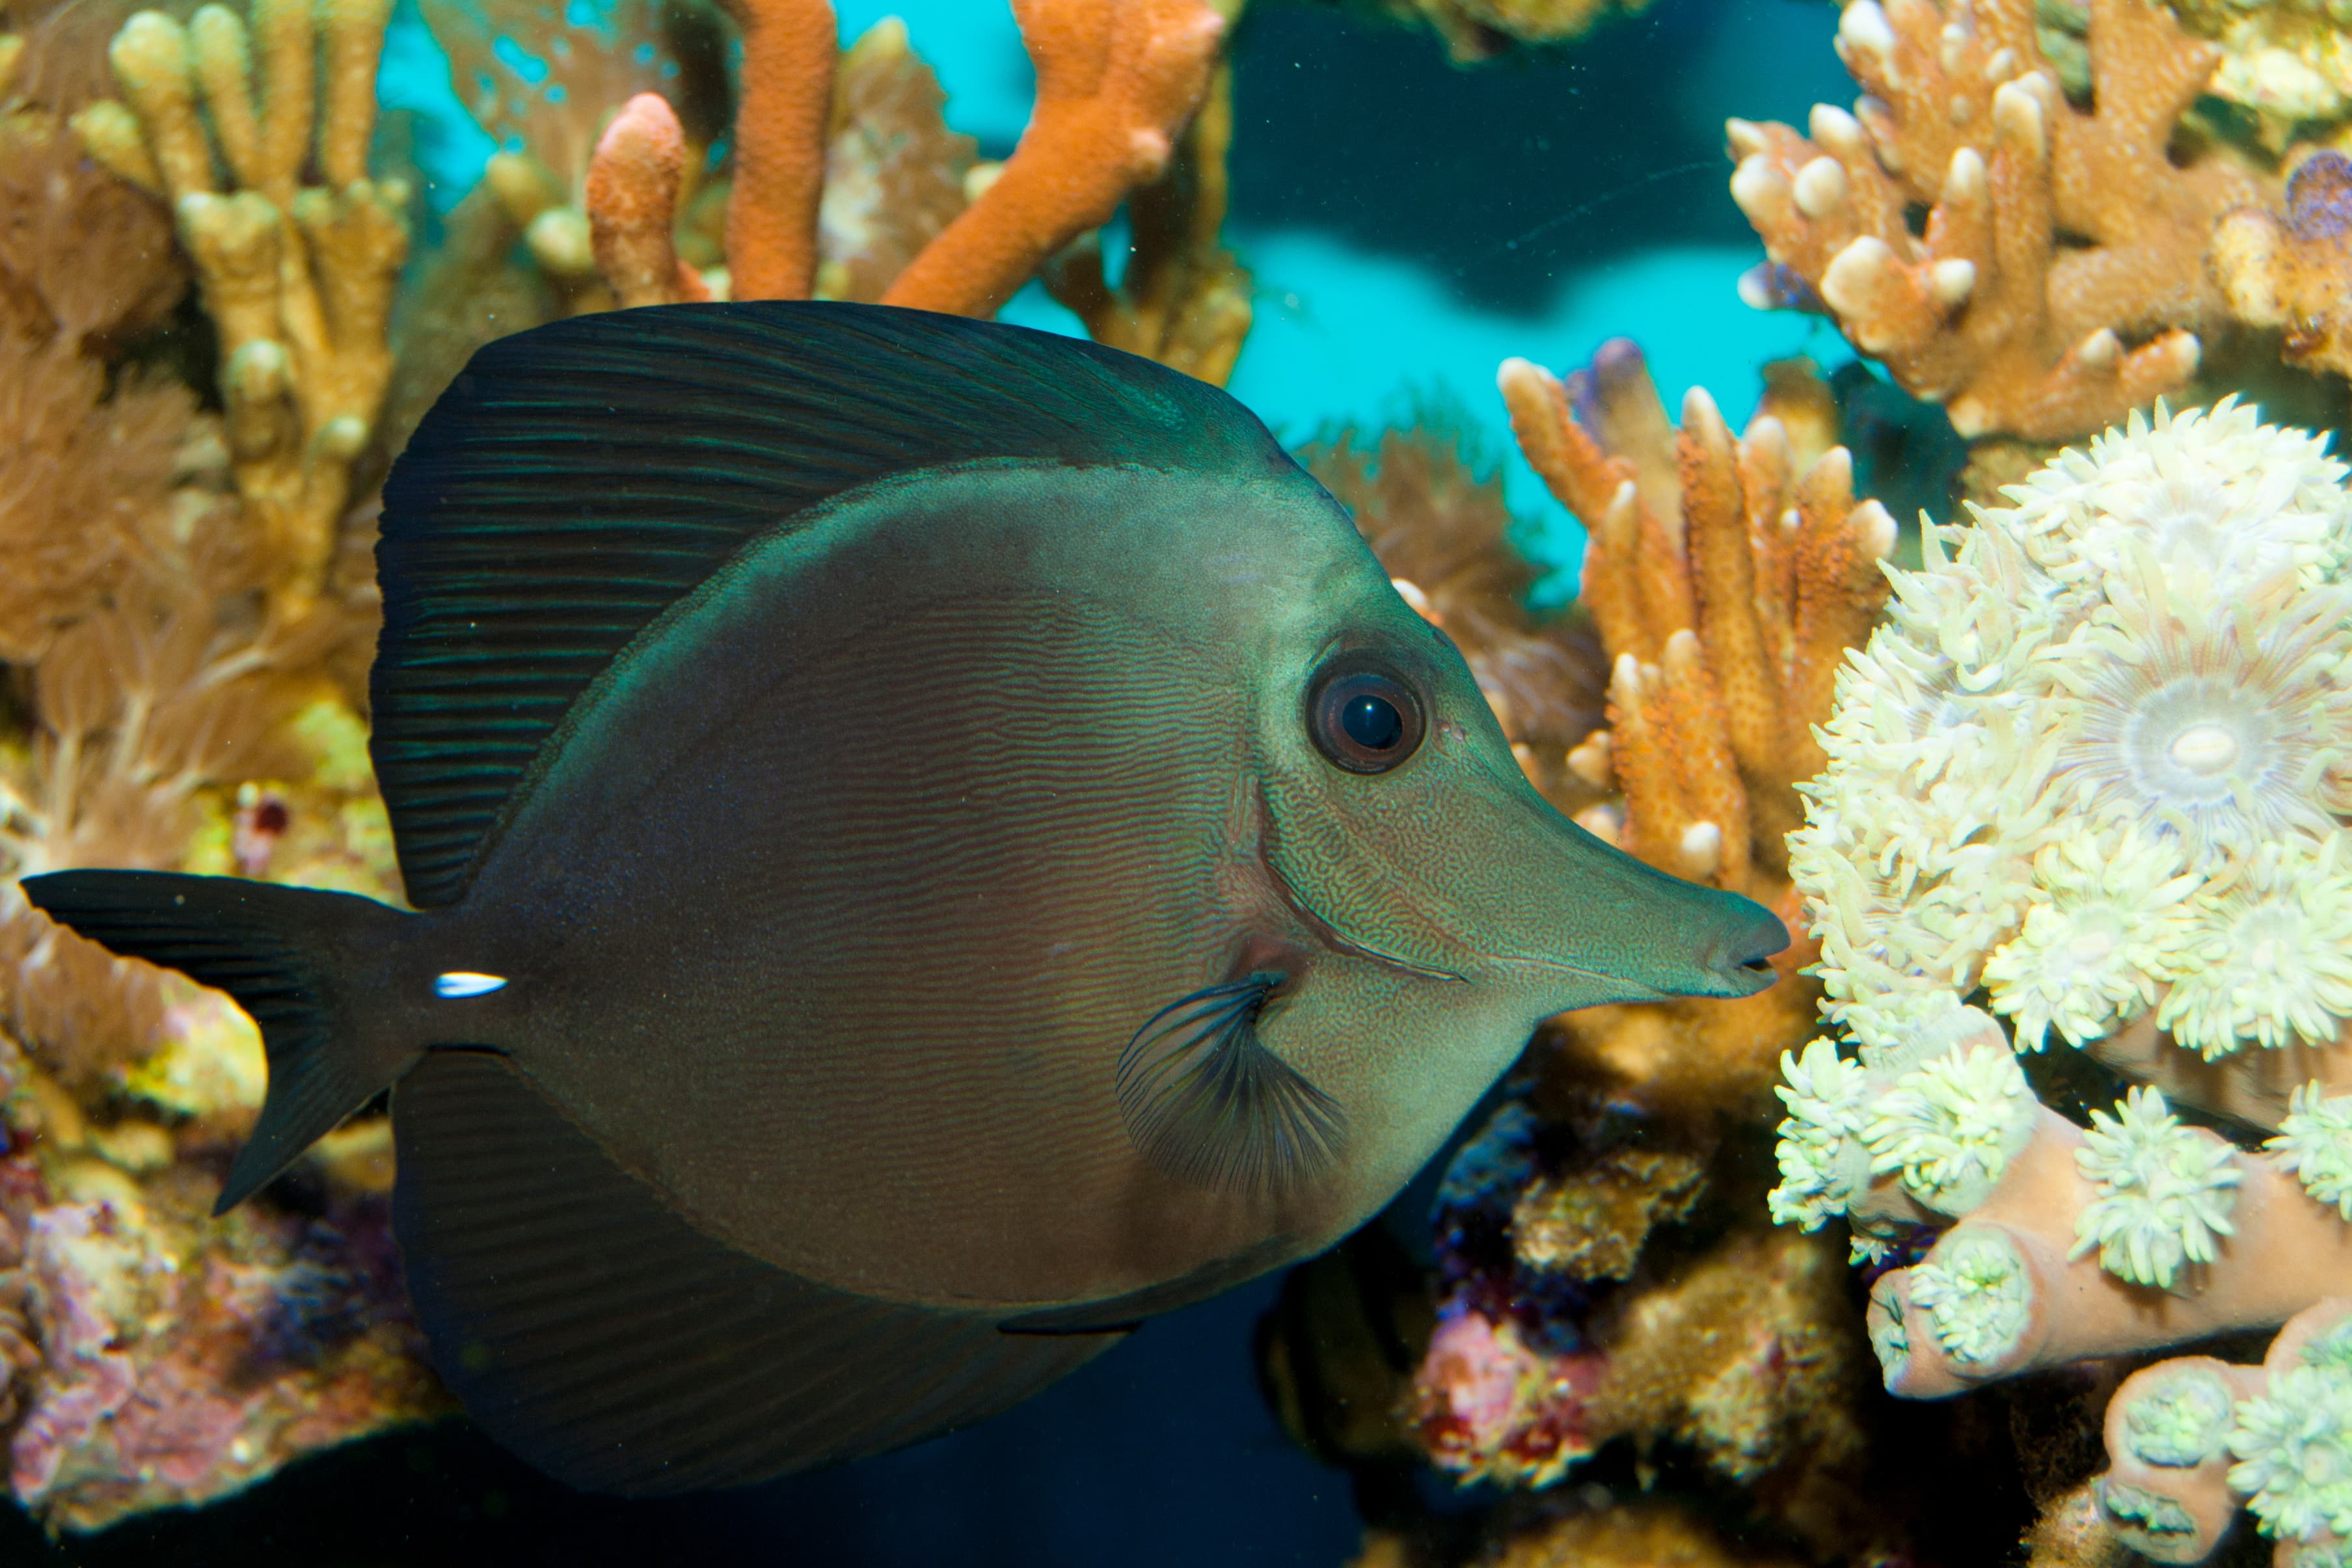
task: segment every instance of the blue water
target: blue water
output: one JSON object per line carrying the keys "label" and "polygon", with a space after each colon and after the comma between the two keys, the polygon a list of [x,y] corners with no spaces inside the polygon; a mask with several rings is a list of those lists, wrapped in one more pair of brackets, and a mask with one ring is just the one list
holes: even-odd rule
{"label": "blue water", "polygon": [[[1811,317],[1752,311],[1736,298],[1735,280],[1761,253],[1727,195],[1720,125],[1727,114],[1801,121],[1814,100],[1846,101],[1853,90],[1831,50],[1836,11],[1816,0],[1672,0],[1539,60],[1455,70],[1431,37],[1296,0],[1257,0],[1236,38],[1236,134],[1229,243],[1255,274],[1256,321],[1230,388],[1288,442],[1343,425],[1385,426],[1428,405],[1453,409],[1486,456],[1502,463],[1509,502],[1528,523],[1524,541],[1553,571],[1539,597],[1571,595],[1582,535],[1517,455],[1492,382],[1499,361],[1515,353],[1566,369],[1613,335],[1637,338],[1671,404],[1691,384],[1706,384],[1736,424],[1752,408],[1762,361],[1803,351],[1832,365],[1853,357],[1835,332]],[[994,157],[1009,153],[1025,122],[1034,80],[1004,0],[838,0],[845,39],[895,13],[949,93],[949,120]],[[418,149],[436,206],[445,209],[471,186],[492,146],[462,113],[413,0],[404,0],[384,57],[383,99],[423,116]],[[1004,319],[1075,334],[1078,324],[1034,285],[1006,308]]]}

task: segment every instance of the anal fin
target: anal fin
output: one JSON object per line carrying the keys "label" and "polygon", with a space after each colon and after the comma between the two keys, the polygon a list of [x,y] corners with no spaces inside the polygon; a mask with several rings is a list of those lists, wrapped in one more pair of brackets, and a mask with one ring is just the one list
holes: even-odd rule
{"label": "anal fin", "polygon": [[652,1495],[740,1485],[893,1448],[984,1418],[1025,1398],[1095,1355],[1113,1336],[1033,1337],[999,1333],[995,1315],[941,1310],[850,1295],[747,1256],[699,1230],[612,1160],[503,1056],[482,1050],[435,1050],[396,1087],[394,1101],[398,1171],[394,1215],[413,1298],[437,1365],[471,1414],[499,1441],[556,1478],[584,1489]]}

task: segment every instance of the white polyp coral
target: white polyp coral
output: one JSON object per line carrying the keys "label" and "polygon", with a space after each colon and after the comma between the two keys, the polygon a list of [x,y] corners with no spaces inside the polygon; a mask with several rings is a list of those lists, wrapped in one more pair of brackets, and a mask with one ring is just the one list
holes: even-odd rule
{"label": "white polyp coral", "polygon": [[2330,834],[2344,803],[2327,775],[2328,765],[2342,756],[2347,699],[2332,679],[2343,649],[2339,634],[2352,598],[2341,586],[2296,587],[2290,578],[2247,590],[2245,599],[2200,602],[2169,591],[2154,562],[2141,562],[2139,571],[2108,579],[2108,595],[2051,664],[2051,672],[2074,710],[2060,764],[2081,807],[2101,820],[2154,819],[2184,842],[2191,862],[2206,867],[2290,831],[2316,837]]}
{"label": "white polyp coral", "polygon": [[2097,1248],[2102,1268],[2132,1283],[2171,1289],[2185,1264],[2209,1264],[2217,1255],[2218,1237],[2231,1234],[2230,1215],[2242,1175],[2231,1146],[2186,1126],[2171,1114],[2158,1090],[2133,1089],[2114,1115],[2094,1110],[2084,1146],[2076,1152],[2077,1166],[2101,1194],[2077,1216],[2074,1258]]}
{"label": "white polyp coral", "polygon": [[2214,1059],[2250,1041],[2263,1047],[2333,1044],[2342,1018],[2352,1016],[2352,834],[2338,830],[2321,842],[2290,839],[2264,844],[2230,882],[2198,895],[2191,940],[2198,960],[2180,973],[2158,1013],[2158,1022],[2182,1046]]}
{"label": "white polyp coral", "polygon": [[[2165,997],[2160,1020],[2210,1052],[2331,1036],[2352,1013],[2352,876],[2337,874],[2352,750],[2352,497],[2317,437],[2259,424],[2252,410],[2226,402],[2210,411],[2137,417],[2004,491],[2012,505],[1978,510],[1973,529],[1926,529],[1923,569],[1896,572],[1889,619],[1840,672],[1836,705],[1822,733],[1829,765],[1806,786],[1808,825],[1790,837],[1791,870],[1820,938],[1827,1013],[1865,1047],[1893,1047],[1941,993],[1957,998],[1982,984],[2026,1046],[2053,1030],[2078,1046],[2114,1033]],[[2306,893],[2263,868],[2266,854],[2281,869],[2327,868]]]}
{"label": "white polyp coral", "polygon": [[2013,1056],[2006,1048],[1981,1047],[1933,1059],[1903,1076],[1875,1105],[1864,1132],[1874,1173],[1900,1173],[1903,1184],[1927,1206],[1948,1215],[1965,1215],[1987,1199],[2011,1160],[2030,1142],[2036,1121],[2036,1102]]}
{"label": "white polyp coral", "polygon": [[2288,1114],[2282,1120],[2278,1133],[2265,1146],[2279,1156],[2280,1165],[2296,1174],[2308,1194],[2317,1202],[2337,1207],[2340,1217],[2352,1221],[2352,1096],[2324,1098],[2321,1085],[2315,1081],[2293,1092]]}
{"label": "white polyp coral", "polygon": [[[2032,1134],[2037,1107],[1997,1022],[1979,1009],[1961,1005],[1948,991],[1920,992],[1901,1008],[1902,1027],[1860,1047],[1858,1059],[1841,1056],[1832,1041],[1817,1037],[1800,1058],[1783,1054],[1780,1096],[1790,1113],[1779,1125],[1778,1160],[1783,1180],[1768,1199],[1776,1222],[1811,1230],[1849,1209],[1879,1173],[1900,1170],[1905,1185],[1927,1205],[1951,1215],[1964,1214],[1980,1203]],[[1857,1260],[1880,1260],[1887,1251],[1884,1238],[1858,1226],[1853,1239]]]}
{"label": "white polyp coral", "polygon": [[2124,1412],[2124,1436],[2131,1453],[2144,1464],[2179,1468],[2200,1466],[2220,1450],[2234,1408],[2230,1388],[2217,1373],[2194,1367],[2179,1369],[2139,1395]]}
{"label": "white polyp coral", "polygon": [[2136,413],[2125,430],[2097,437],[2085,453],[2072,450],[2010,492],[2017,526],[2039,562],[2069,584],[2118,569],[2137,548],[2152,550],[2173,583],[2221,600],[2290,572],[2302,587],[2332,579],[2352,557],[2352,535],[2340,487],[2345,470],[2327,458],[2324,439],[2304,431],[2262,425],[2254,409],[2227,399],[2206,415],[2189,411],[2167,422],[2160,408],[2153,426]]}
{"label": "white polyp coral", "polygon": [[2239,1403],[2227,1443],[2239,1462],[2231,1468],[2228,1480],[2273,1538],[2285,1542],[2324,1531],[2352,1537],[2352,1379],[2332,1369],[2303,1367],[2272,1374],[2267,1394]]}
{"label": "white polyp coral", "polygon": [[1943,1352],[1956,1363],[1977,1367],[2001,1359],[2016,1348],[2031,1320],[2032,1300],[2032,1280],[2023,1258],[2006,1235],[1995,1229],[1962,1227],[1939,1246],[1934,1261],[1919,1265],[1910,1272],[1910,1299],[1924,1311]]}
{"label": "white polyp coral", "polygon": [[1867,1116],[1868,1076],[1858,1063],[1841,1058],[1832,1041],[1816,1037],[1799,1058],[1783,1052],[1782,1066],[1786,1085],[1776,1091],[1790,1113],[1780,1125],[1779,1162],[1783,1182],[1768,1196],[1774,1221],[1811,1231],[1844,1210],[1869,1183],[1871,1160],[1861,1136]]}
{"label": "white polyp coral", "polygon": [[1983,975],[1995,1011],[2013,1017],[2019,1048],[2040,1049],[2053,1026],[2072,1045],[2082,1045],[2110,1033],[2119,1021],[2145,1010],[2157,997],[2161,977],[2176,973],[2192,935],[2188,903],[2198,879],[2184,873],[2179,843],[2129,823],[2112,836],[2070,837],[2045,845],[2034,859],[2035,889],[2020,935],[1989,959]]}

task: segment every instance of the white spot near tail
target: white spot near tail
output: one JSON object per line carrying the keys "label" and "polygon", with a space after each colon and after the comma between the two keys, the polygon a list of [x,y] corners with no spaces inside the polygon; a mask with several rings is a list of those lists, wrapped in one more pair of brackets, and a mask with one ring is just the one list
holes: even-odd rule
{"label": "white spot near tail", "polygon": [[457,999],[477,996],[496,992],[505,987],[509,982],[504,976],[471,972],[448,972],[436,976],[434,984],[436,994],[443,999]]}

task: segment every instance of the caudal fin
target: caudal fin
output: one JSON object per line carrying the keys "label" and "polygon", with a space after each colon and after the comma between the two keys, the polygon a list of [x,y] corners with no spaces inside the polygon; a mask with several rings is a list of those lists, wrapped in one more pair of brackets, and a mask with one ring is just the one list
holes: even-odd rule
{"label": "caudal fin", "polygon": [[231,995],[261,1029],[268,1068],[267,1098],[256,1129],[234,1163],[214,1212],[223,1214],[278,1174],[309,1146],[387,1087],[414,1057],[376,1044],[383,1030],[355,1027],[347,993],[359,954],[383,954],[407,916],[366,898],[230,879],[140,871],[74,870],[30,878],[20,884],[28,900],[63,924],[115,952],[168,967]]}

